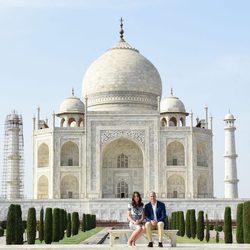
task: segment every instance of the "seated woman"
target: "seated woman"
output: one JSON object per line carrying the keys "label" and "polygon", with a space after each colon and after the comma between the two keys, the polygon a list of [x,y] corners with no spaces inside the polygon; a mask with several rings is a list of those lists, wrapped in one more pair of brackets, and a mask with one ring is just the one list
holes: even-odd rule
{"label": "seated woman", "polygon": [[144,218],[144,210],[142,201],[141,196],[139,192],[133,192],[132,196],[132,200],[130,204],[128,204],[128,213],[127,217],[129,221],[129,227],[134,230],[128,240],[128,246],[135,246],[135,243],[138,238],[145,232],[145,229],[143,224]]}

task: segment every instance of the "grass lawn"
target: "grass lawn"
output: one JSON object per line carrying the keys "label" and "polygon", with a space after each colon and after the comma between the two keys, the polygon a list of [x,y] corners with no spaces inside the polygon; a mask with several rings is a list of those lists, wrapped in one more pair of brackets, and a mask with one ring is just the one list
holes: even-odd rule
{"label": "grass lawn", "polygon": [[[68,238],[69,237],[66,237],[58,242],[52,242],[52,244],[78,244],[88,238],[94,235],[103,229],[102,227],[98,227],[91,230],[85,232],[79,231],[79,234],[77,235],[72,236]],[[38,240],[36,240],[35,244],[46,244],[44,242],[40,243],[40,241]]]}
{"label": "grass lawn", "polygon": [[[177,236],[176,242],[181,244],[183,243],[184,244],[195,244],[195,243],[199,244],[203,244],[216,243],[216,239],[214,237],[210,237],[210,238],[209,242],[206,242],[205,236],[203,240],[203,241],[198,240],[200,239],[194,238],[196,239],[185,237],[187,236],[181,237],[182,236]],[[217,244],[221,243],[224,243],[224,240],[220,239],[219,243]]]}

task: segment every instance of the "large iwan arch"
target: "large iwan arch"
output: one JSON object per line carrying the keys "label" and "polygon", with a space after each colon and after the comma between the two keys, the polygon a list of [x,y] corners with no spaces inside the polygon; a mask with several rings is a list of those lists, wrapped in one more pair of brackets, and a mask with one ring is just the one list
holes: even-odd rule
{"label": "large iwan arch", "polygon": [[122,137],[113,141],[112,141],[104,147],[102,154],[102,198],[123,198],[130,197],[130,194],[135,190],[136,190],[143,194],[144,186],[143,155],[142,151],[139,146],[133,141],[127,138]]}

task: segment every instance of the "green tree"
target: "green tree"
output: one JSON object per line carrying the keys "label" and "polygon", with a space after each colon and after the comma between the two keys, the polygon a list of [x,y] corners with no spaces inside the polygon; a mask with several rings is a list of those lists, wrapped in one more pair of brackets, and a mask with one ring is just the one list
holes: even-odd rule
{"label": "green tree", "polygon": [[16,206],[15,204],[15,244],[22,245],[23,243],[23,237],[24,229],[22,219],[22,212],[21,207],[18,203]]}
{"label": "green tree", "polygon": [[43,206],[40,211],[40,215],[39,228],[39,238],[40,242],[43,242],[44,238],[44,211]]}
{"label": "green tree", "polygon": [[183,211],[179,211],[179,234],[182,238],[185,234],[185,224],[184,215]]}
{"label": "green tree", "polygon": [[86,216],[83,212],[82,216],[82,220],[81,229],[84,233],[86,230],[86,225],[85,224]]}
{"label": "green tree", "polygon": [[231,211],[231,210],[230,206],[225,208],[224,217],[224,237],[225,243],[231,243],[233,242],[232,229]]}
{"label": "green tree", "polygon": [[72,234],[71,227],[71,215],[72,214],[68,213],[67,218],[67,229],[66,233],[67,237],[71,237],[71,232]]}
{"label": "green tree", "polygon": [[191,232],[190,217],[190,210],[187,210],[186,215],[186,226],[185,224],[186,228],[186,236],[189,238],[191,238]]}
{"label": "green tree", "polygon": [[210,238],[210,230],[208,216],[206,213],[206,241],[209,242]]}
{"label": "green tree", "polygon": [[236,224],[237,227],[236,228],[236,237],[237,243],[244,243],[243,225],[243,203],[239,203],[237,206]]}
{"label": "green tree", "polygon": [[36,211],[34,207],[32,207],[28,209],[27,222],[27,243],[30,244],[35,244],[36,234]]}
{"label": "green tree", "polygon": [[194,239],[196,236],[196,218],[195,211],[196,210],[192,209],[190,211],[190,223],[191,233],[191,237]]}
{"label": "green tree", "polygon": [[245,203],[244,201],[243,208],[243,223],[244,239],[244,243],[248,243],[249,245],[250,241],[250,222],[249,224],[250,220],[250,201],[246,201]]}
{"label": "green tree", "polygon": [[58,242],[60,239],[60,209],[58,208],[54,208],[53,211],[53,217],[52,219],[53,223],[52,230],[53,242]]}
{"label": "green tree", "polygon": [[198,213],[197,228],[197,238],[201,241],[203,241],[204,237],[204,231],[205,227],[204,218],[204,213],[203,211],[199,211]]}
{"label": "green tree", "polygon": [[52,216],[53,218],[52,213],[52,208],[46,208],[45,213],[45,217],[44,234],[44,240],[46,244],[51,244],[52,242]]}
{"label": "green tree", "polygon": [[78,212],[73,212],[72,215],[72,235],[77,235],[79,230],[79,216]]}
{"label": "green tree", "polygon": [[9,245],[15,244],[15,227],[16,223],[15,216],[15,205],[13,204],[11,204],[8,209],[7,219],[6,228],[6,244]]}

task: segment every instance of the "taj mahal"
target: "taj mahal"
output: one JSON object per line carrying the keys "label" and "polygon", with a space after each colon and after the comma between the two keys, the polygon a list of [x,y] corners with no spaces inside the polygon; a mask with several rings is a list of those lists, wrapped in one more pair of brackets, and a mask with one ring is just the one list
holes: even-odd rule
{"label": "taj mahal", "polygon": [[82,98],[76,97],[73,89],[70,97],[63,100],[57,112],[53,113],[53,120],[51,124],[41,117],[39,107],[36,115],[33,119],[33,200],[22,201],[24,208],[31,204],[38,207],[42,205],[57,206],[87,212],[96,213],[98,219],[107,219],[126,220],[126,205],[133,191],[139,191],[146,200],[150,191],[155,191],[159,199],[166,203],[168,211],[183,210],[190,208],[194,208],[206,211],[213,218],[222,218],[225,205],[230,204],[234,212],[238,201],[236,158],[234,135],[235,128],[234,124],[235,118],[230,113],[225,116],[225,180],[225,199],[215,199],[213,187],[213,129],[212,118],[208,116],[208,107],[204,111],[204,119],[194,120],[193,113],[187,111],[183,102],[171,91],[168,97],[162,98],[162,83],[160,75],[155,66],[135,48],[125,41],[122,21],[119,41],[110,48],[90,65],[84,76],[82,84]]}

